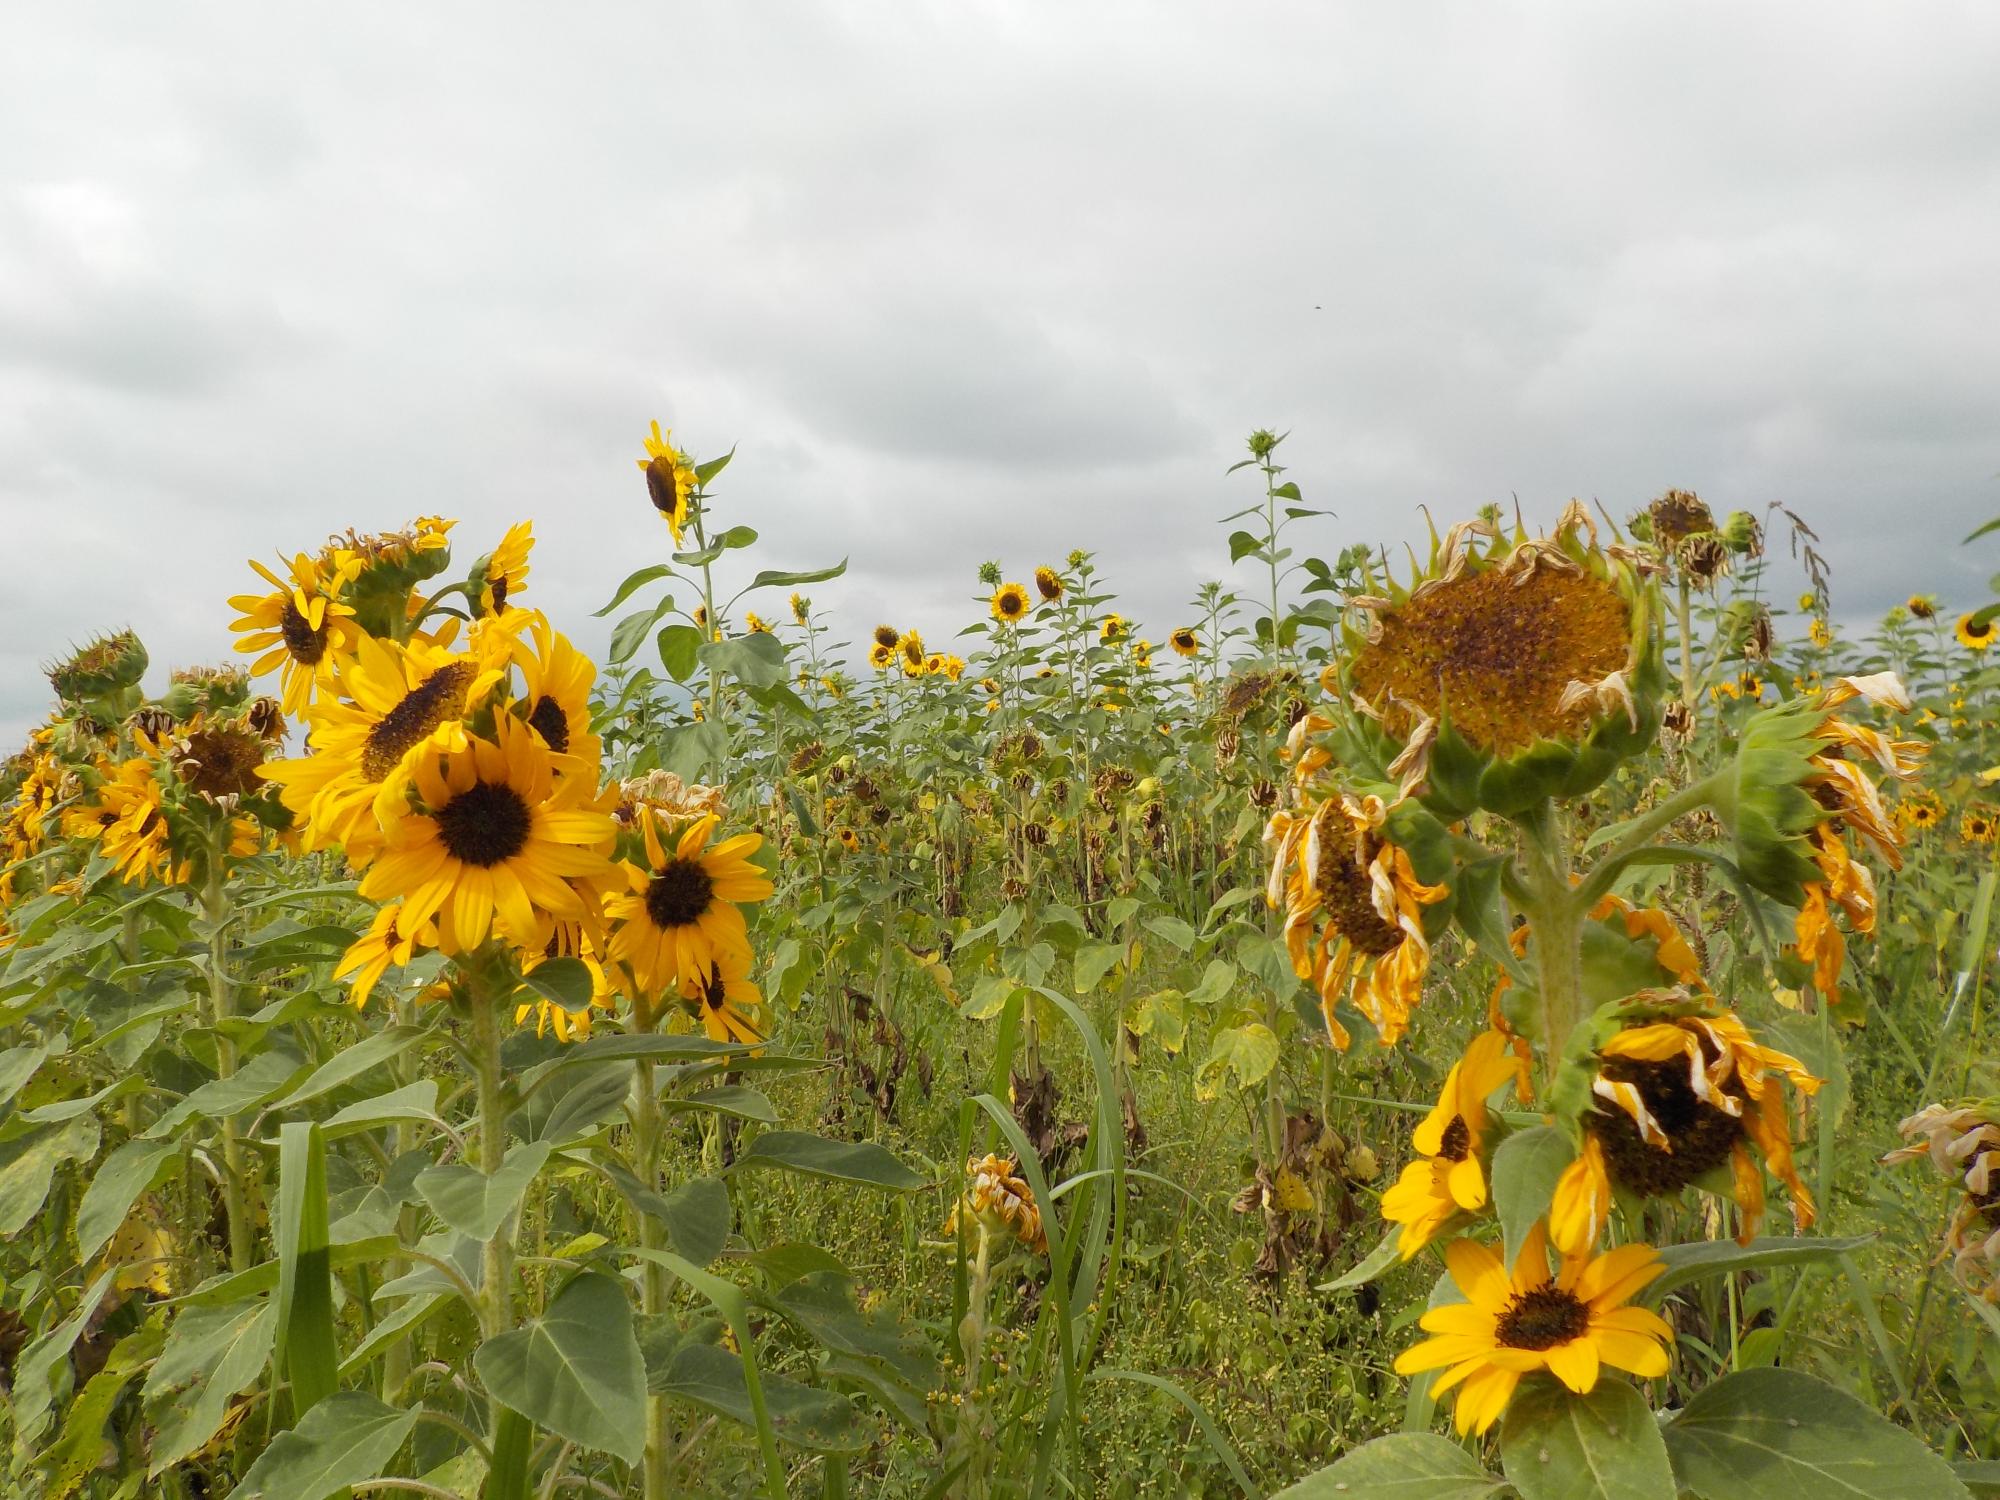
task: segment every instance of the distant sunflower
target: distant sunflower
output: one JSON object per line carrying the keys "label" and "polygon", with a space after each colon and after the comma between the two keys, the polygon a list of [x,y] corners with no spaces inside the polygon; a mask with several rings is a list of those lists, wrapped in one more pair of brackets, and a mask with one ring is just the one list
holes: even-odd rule
{"label": "distant sunflower", "polygon": [[738,834],[708,848],[720,820],[711,814],[692,823],[670,850],[663,842],[661,824],[650,807],[641,807],[639,819],[645,842],[646,864],[626,866],[630,890],[606,902],[606,915],[617,925],[610,942],[610,958],[626,966],[639,986],[654,995],[693,978],[705,977],[721,953],[748,953],[747,927],[738,903],[763,901],[775,890],[771,881],[748,857],[764,842],[759,834]]}
{"label": "distant sunflower", "polygon": [[1917,594],[1909,597],[1905,607],[1913,618],[1927,621],[1933,619],[1936,613],[1937,603],[1935,596],[1924,594]]}
{"label": "distant sunflower", "polygon": [[939,670],[951,681],[956,682],[961,679],[967,665],[963,658],[951,653],[944,653]]}
{"label": "distant sunflower", "polygon": [[655,508],[670,527],[675,547],[681,547],[689,516],[691,498],[698,481],[690,459],[671,444],[671,430],[664,433],[656,420],[645,442],[647,456],[636,461],[645,473],[649,497]]}
{"label": "distant sunflower", "polygon": [[1823,617],[1815,617],[1809,626],[1808,633],[1811,643],[1822,650],[1832,646],[1834,638],[1831,628]]}
{"label": "distant sunflower", "polygon": [[1065,586],[1061,577],[1053,568],[1046,566],[1036,567],[1034,578],[1037,589],[1043,599],[1052,602],[1058,601],[1063,597]]}
{"label": "distant sunflower", "polygon": [[1945,818],[1946,810],[1939,794],[1928,789],[1921,789],[1902,798],[1895,806],[1895,817],[1904,827],[1920,831],[1939,826]]}
{"label": "distant sunflower", "polygon": [[327,564],[300,552],[292,559],[290,579],[282,578],[252,558],[249,565],[274,587],[270,595],[236,595],[227,602],[242,615],[230,627],[239,637],[234,648],[242,654],[258,654],[250,669],[254,677],[282,668],[281,699],[285,713],[300,715],[311,701],[333,688],[335,669],[361,632],[352,623],[353,610],[338,598],[359,567],[351,554],[340,552]]}
{"label": "distant sunflower", "polygon": [[872,633],[873,642],[886,650],[893,651],[899,643],[901,638],[900,632],[894,627],[886,624],[879,624]]}
{"label": "distant sunflower", "polygon": [[1433,1398],[1457,1386],[1453,1421],[1460,1434],[1487,1431],[1504,1411],[1524,1374],[1544,1368],[1578,1395],[1592,1391],[1605,1364],[1647,1379],[1666,1374],[1672,1330],[1655,1312],[1627,1304],[1666,1269],[1655,1248],[1635,1243],[1602,1254],[1566,1257],[1558,1274],[1550,1274],[1545,1226],[1538,1223],[1529,1231],[1510,1273],[1495,1250],[1466,1239],[1454,1241],[1446,1250],[1447,1269],[1466,1301],[1433,1307],[1420,1317],[1420,1327],[1435,1336],[1404,1352],[1394,1363],[1399,1375],[1438,1370],[1429,1392]]}
{"label": "distant sunflower", "polygon": [[1970,843],[1989,844],[1995,842],[1996,830],[2000,830],[2000,823],[1996,823],[1996,814],[1994,809],[1984,806],[1973,806],[1965,810],[1960,821],[1960,832],[1963,839]]}
{"label": "distant sunflower", "polygon": [[879,671],[888,669],[897,660],[896,647],[876,641],[869,647],[868,658],[871,667]]}
{"label": "distant sunflower", "polygon": [[506,610],[514,598],[524,591],[530,570],[529,557],[534,541],[531,522],[522,521],[509,528],[496,548],[474,568],[472,594],[480,616],[498,616]]}
{"label": "distant sunflower", "polygon": [[811,601],[798,592],[792,592],[787,600],[795,622],[802,626],[807,624],[810,617]]}
{"label": "distant sunflower", "polygon": [[1169,645],[1176,654],[1186,658],[1197,656],[1199,649],[1198,635],[1193,628],[1183,627],[1173,631],[1169,638]]}
{"label": "distant sunflower", "polygon": [[1029,612],[1030,600],[1025,587],[1017,583],[1005,582],[996,589],[990,598],[990,610],[994,619],[1005,624],[1016,624]]}
{"label": "distant sunflower", "polygon": [[557,780],[552,755],[533,732],[509,714],[496,717],[493,740],[469,738],[461,748],[436,756],[418,756],[412,777],[419,805],[390,826],[384,850],[361,881],[360,894],[370,899],[404,898],[403,922],[414,928],[436,917],[440,949],[451,954],[470,952],[494,932],[523,947],[534,943],[546,917],[582,917],[585,905],[569,882],[606,880],[613,868],[604,852],[615,834],[613,819],[584,805],[596,792],[585,777]]}
{"label": "distant sunflower", "polygon": [[850,853],[855,852],[860,846],[859,835],[852,826],[841,826],[837,831],[836,838],[843,849]]}
{"label": "distant sunflower", "polygon": [[750,960],[747,952],[719,948],[705,975],[693,974],[682,980],[682,995],[710,1040],[727,1043],[761,1043],[768,1034],[761,991],[748,978]]}
{"label": "distant sunflower", "polygon": [[1996,631],[1996,619],[1979,620],[1975,613],[1967,613],[1959,618],[1955,630],[1956,637],[1960,644],[1970,651],[1982,653],[1991,645]]}
{"label": "distant sunflower", "polygon": [[920,633],[914,630],[906,633],[901,637],[897,647],[905,672],[913,676],[922,675],[927,657],[925,646]]}
{"label": "distant sunflower", "polygon": [[1150,669],[1152,662],[1152,642],[1141,638],[1133,641],[1131,648],[1131,655],[1134,667],[1141,671]]}
{"label": "distant sunflower", "polygon": [[1124,640],[1129,633],[1129,623],[1123,616],[1116,613],[1109,613],[1100,622],[1100,640],[1102,644],[1110,645]]}

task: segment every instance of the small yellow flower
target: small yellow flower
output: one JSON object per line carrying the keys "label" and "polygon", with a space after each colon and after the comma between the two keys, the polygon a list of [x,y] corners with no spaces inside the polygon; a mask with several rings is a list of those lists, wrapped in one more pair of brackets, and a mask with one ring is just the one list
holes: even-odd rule
{"label": "small yellow flower", "polygon": [[993,593],[990,600],[990,610],[994,619],[1004,624],[1013,624],[1025,617],[1030,607],[1030,600],[1026,588],[1017,583],[1007,582],[1001,584]]}
{"label": "small yellow flower", "polygon": [[1978,620],[1976,613],[1967,613],[1959,618],[1955,631],[1957,641],[1968,650],[1977,653],[1983,653],[1991,644],[1996,631],[1996,623],[1994,619]]}

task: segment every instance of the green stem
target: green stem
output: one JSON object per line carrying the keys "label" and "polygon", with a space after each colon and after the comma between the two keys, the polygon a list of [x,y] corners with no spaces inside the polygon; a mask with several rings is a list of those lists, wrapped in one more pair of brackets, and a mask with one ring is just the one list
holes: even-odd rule
{"label": "green stem", "polygon": [[[649,1189],[658,1189],[658,1163],[661,1153],[662,1119],[651,1060],[643,1057],[637,1063],[634,1147],[636,1172]],[[664,1396],[648,1393],[643,1480],[645,1500],[669,1500],[675,1437],[671,1411]],[[641,1308],[647,1318],[667,1313],[671,1286],[669,1270],[650,1257],[642,1267]],[[664,1228],[653,1215],[641,1212],[637,1215],[640,1245],[653,1250],[667,1250]],[[631,1027],[636,1032],[651,1032],[655,1020],[650,1001],[642,994],[635,996]]]}
{"label": "green stem", "polygon": [[1571,887],[1567,854],[1552,804],[1544,803],[1522,822],[1529,861],[1527,884],[1533,899],[1526,913],[1531,925],[1547,1084],[1553,1086],[1572,1030],[1582,1010],[1581,920],[1588,909],[1582,888]]}
{"label": "green stem", "polygon": [[[225,1025],[233,1016],[233,994],[226,974],[227,930],[230,914],[224,867],[224,851],[229,831],[224,827],[211,841],[203,890],[204,915],[209,927],[209,979],[212,1023],[216,1029],[217,1069],[218,1079],[232,1078],[238,1069],[238,1050]],[[236,1273],[250,1269],[253,1251],[243,1147],[237,1119],[232,1115],[221,1120],[224,1194],[231,1267]]]}
{"label": "green stem", "polygon": [[[501,997],[494,992],[491,958],[477,955],[463,965],[469,991],[478,1105],[478,1166],[489,1178],[505,1160],[505,1078],[501,1054]],[[533,1428],[526,1418],[489,1394],[489,1413],[493,1460],[483,1492],[484,1500],[525,1500],[530,1490],[528,1473]],[[483,1247],[479,1308],[482,1338],[490,1341],[513,1327],[513,1215],[509,1215]]]}

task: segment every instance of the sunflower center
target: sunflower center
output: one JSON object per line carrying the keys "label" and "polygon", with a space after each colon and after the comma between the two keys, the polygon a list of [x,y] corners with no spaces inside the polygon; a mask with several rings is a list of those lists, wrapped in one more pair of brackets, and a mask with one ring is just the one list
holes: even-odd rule
{"label": "sunflower center", "polygon": [[720,1011],[726,1007],[726,987],[718,965],[711,965],[709,978],[703,984],[703,1002],[710,1011]]}
{"label": "sunflower center", "polygon": [[552,751],[560,755],[567,750],[569,743],[569,731],[567,715],[560,703],[546,694],[539,697],[528,717],[528,723],[539,733]]}
{"label": "sunflower center", "polygon": [[664,515],[673,515],[679,506],[679,490],[673,461],[670,455],[660,455],[652,458],[647,465],[646,478],[650,502]]}
{"label": "sunflower center", "polygon": [[654,926],[665,929],[692,925],[709,908],[713,900],[714,882],[707,870],[697,860],[675,857],[650,880],[645,899],[648,914]]}
{"label": "sunflower center", "polygon": [[255,738],[244,732],[220,729],[199,731],[188,737],[186,747],[179,757],[179,773],[184,783],[199,793],[216,798],[232,795],[245,796],[258,788],[255,769],[263,760],[262,746]]}
{"label": "sunflower center", "polygon": [[279,629],[288,652],[294,660],[305,666],[316,666],[326,653],[327,633],[324,625],[317,629],[313,627],[291,599],[287,597],[279,623]]}
{"label": "sunflower center", "polygon": [[[1688,1064],[1683,1060],[1652,1062],[1618,1058],[1606,1060],[1601,1071],[1607,1080],[1633,1085],[1670,1144],[1665,1148],[1648,1143],[1634,1120],[1622,1109],[1600,1105],[1587,1121],[1605,1151],[1609,1173],[1615,1183],[1644,1198],[1674,1194],[1707,1172],[1726,1163],[1744,1133],[1741,1119],[1698,1097],[1689,1083]],[[1741,1098],[1742,1084],[1733,1078],[1723,1086],[1726,1093]]]}
{"label": "sunflower center", "polygon": [[1415,726],[1413,708],[1434,718],[1446,718],[1469,744],[1493,755],[1511,755],[1544,738],[1570,738],[1589,720],[1589,707],[1560,710],[1563,693],[1572,681],[1594,682],[1627,665],[1630,608],[1610,581],[1542,566],[1525,573],[1496,565],[1419,592],[1378,616],[1379,634],[1354,659],[1356,687],[1383,711],[1390,734],[1404,738]]}
{"label": "sunflower center", "polygon": [[391,773],[407,753],[428,738],[439,726],[461,715],[474,670],[468,662],[451,662],[438,669],[405,696],[369,730],[360,758],[362,775],[370,783],[380,782]]}
{"label": "sunflower center", "polygon": [[1383,920],[1372,901],[1372,881],[1352,853],[1351,841],[1343,837],[1322,837],[1321,856],[1315,879],[1332,926],[1366,957],[1380,957],[1397,949],[1405,938],[1400,928]]}
{"label": "sunflower center", "polygon": [[1505,1347],[1539,1351],[1565,1344],[1583,1336],[1589,1328],[1589,1307],[1569,1292],[1550,1283],[1515,1295],[1498,1320],[1495,1332],[1496,1342]]}
{"label": "sunflower center", "polygon": [[506,783],[478,782],[455,796],[434,814],[441,840],[448,852],[461,863],[483,868],[495,866],[520,853],[527,845],[532,825],[532,813],[523,797]]}
{"label": "sunflower center", "polygon": [[1462,1115],[1455,1115],[1443,1132],[1437,1154],[1438,1158],[1455,1163],[1466,1159],[1470,1153],[1471,1133],[1468,1125]]}

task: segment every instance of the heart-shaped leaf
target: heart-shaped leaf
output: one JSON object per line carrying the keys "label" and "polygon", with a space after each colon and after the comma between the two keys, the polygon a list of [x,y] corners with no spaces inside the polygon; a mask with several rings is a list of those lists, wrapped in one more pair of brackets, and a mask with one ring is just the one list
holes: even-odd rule
{"label": "heart-shaped leaf", "polygon": [[474,1371],[494,1397],[535,1424],[586,1448],[609,1452],[631,1464],[641,1460],[644,1444],[646,1379],[629,1301],[617,1280],[594,1271],[576,1277],[552,1300],[542,1318],[486,1341],[474,1354]]}

